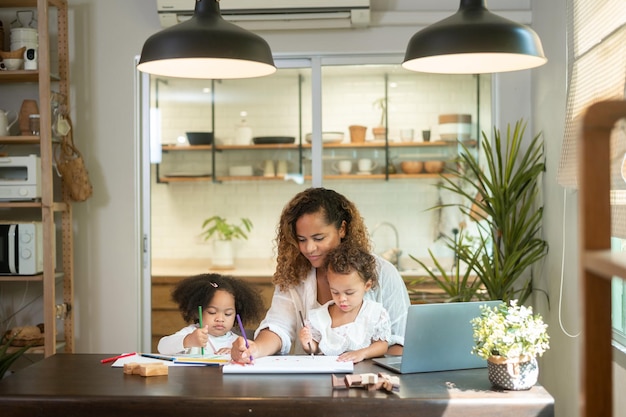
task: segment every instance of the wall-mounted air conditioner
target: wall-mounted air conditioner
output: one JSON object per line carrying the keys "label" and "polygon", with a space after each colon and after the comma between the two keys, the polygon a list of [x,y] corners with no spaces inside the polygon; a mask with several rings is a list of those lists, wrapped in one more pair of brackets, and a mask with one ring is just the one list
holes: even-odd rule
{"label": "wall-mounted air conditioner", "polygon": [[[349,28],[369,26],[370,20],[370,0],[224,0],[220,2],[221,13],[224,18],[248,30],[281,30]],[[162,26],[167,27],[174,25],[190,18],[194,13],[195,0],[157,0],[159,18]]]}

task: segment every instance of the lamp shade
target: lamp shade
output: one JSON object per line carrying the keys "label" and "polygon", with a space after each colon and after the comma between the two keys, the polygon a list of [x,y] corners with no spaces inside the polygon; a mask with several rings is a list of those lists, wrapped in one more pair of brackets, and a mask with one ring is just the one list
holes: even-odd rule
{"label": "lamp shade", "polygon": [[193,18],[156,33],[148,38],[143,47],[137,68],[141,71],[162,76],[205,79],[224,79],[249,78],[270,75],[276,71],[271,51],[266,41],[259,36],[227,21],[222,18],[217,0],[196,0]]}
{"label": "lamp shade", "polygon": [[538,67],[547,62],[539,37],[533,30],[526,26],[493,14],[486,9],[484,0],[461,0],[459,9],[454,15],[433,24],[414,34],[407,46],[403,67],[409,70],[423,72],[455,74],[468,74],[489,73],[513,71]]}

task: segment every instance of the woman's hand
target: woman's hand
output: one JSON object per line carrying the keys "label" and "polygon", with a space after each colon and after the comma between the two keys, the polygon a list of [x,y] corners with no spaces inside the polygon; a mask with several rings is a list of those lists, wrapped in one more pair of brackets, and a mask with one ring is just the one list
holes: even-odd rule
{"label": "woman's hand", "polygon": [[232,360],[239,363],[251,363],[252,359],[255,355],[257,351],[256,343],[253,341],[248,341],[249,348],[246,347],[246,342],[244,338],[240,336],[234,341],[230,352]]}
{"label": "woman's hand", "polygon": [[300,330],[299,337],[300,341],[303,347],[307,350],[311,347],[312,337],[310,329],[308,327],[304,327]]}

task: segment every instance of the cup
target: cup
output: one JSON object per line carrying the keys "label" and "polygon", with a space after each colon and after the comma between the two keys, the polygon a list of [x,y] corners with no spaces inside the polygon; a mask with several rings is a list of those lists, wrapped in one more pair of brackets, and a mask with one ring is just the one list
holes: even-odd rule
{"label": "cup", "polygon": [[276,175],[279,176],[285,176],[288,172],[288,165],[287,160],[278,160],[276,164]]}
{"label": "cup", "polygon": [[276,173],[273,160],[266,160],[264,161],[263,170],[263,175],[266,177],[273,177],[277,174]]}
{"label": "cup", "polygon": [[371,173],[377,166],[376,162],[371,159],[367,158],[363,158],[358,160],[358,171],[361,173]]}
{"label": "cup", "polygon": [[430,140],[431,131],[429,130],[423,130],[422,133],[422,138],[424,142],[429,142]]}
{"label": "cup", "polygon": [[401,129],[400,131],[400,135],[401,141],[405,142],[409,142],[413,141],[414,133],[414,129]]}
{"label": "cup", "polygon": [[352,169],[352,161],[350,160],[342,160],[335,162],[333,165],[333,169],[340,174],[344,175],[349,174],[351,173]]}

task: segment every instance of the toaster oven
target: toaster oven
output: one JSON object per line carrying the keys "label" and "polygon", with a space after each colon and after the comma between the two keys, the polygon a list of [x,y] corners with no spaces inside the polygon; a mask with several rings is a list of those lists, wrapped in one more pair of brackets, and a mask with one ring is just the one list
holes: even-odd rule
{"label": "toaster oven", "polygon": [[0,200],[8,201],[25,200],[35,200],[41,198],[41,167],[40,158],[34,154],[27,156],[14,156],[0,157]]}

